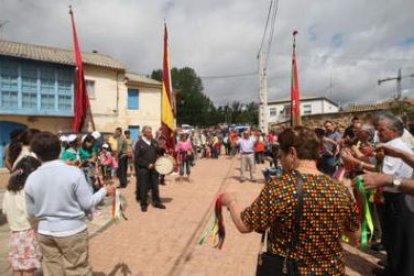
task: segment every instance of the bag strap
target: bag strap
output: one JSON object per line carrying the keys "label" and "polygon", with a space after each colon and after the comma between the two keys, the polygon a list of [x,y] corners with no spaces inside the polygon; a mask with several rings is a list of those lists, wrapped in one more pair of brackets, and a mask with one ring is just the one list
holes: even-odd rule
{"label": "bag strap", "polygon": [[295,209],[295,216],[294,214],[292,233],[291,244],[290,248],[288,252],[288,255],[294,250],[299,240],[299,234],[300,224],[303,214],[304,199],[303,194],[303,189],[304,181],[303,177],[299,172],[295,171],[295,173],[297,177],[297,181],[295,187],[298,199],[298,201],[297,205]]}

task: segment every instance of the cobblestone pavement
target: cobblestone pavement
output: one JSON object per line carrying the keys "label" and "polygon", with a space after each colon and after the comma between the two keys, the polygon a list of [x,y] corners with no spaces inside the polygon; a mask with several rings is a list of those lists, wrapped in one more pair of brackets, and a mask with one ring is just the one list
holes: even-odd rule
{"label": "cobblestone pavement", "polygon": [[[167,209],[161,210],[150,207],[147,213],[142,213],[134,198],[135,184],[135,179],[131,177],[131,181],[127,189],[121,190],[128,203],[126,214],[129,219],[118,224],[110,224],[110,199],[106,201],[105,205],[101,207],[101,215],[89,223],[89,230],[92,238],[90,242],[90,256],[95,275],[137,275],[141,276],[160,275],[254,275],[255,271],[257,253],[259,249],[260,236],[254,233],[248,234],[240,234],[232,224],[228,212],[223,211],[226,228],[226,239],[222,250],[213,249],[210,244],[198,245],[197,241],[206,228],[211,224],[213,205],[216,195],[221,191],[229,189],[237,192],[240,204],[245,207],[257,196],[264,184],[260,180],[260,165],[257,170],[258,184],[247,181],[243,183],[238,182],[239,168],[239,161],[237,157],[230,159],[222,156],[219,160],[200,160],[193,169],[190,183],[184,180],[176,181],[174,176],[167,176],[167,186],[160,186],[160,192]],[[371,275],[371,271],[381,254],[370,252],[363,252],[357,249],[345,245],[348,275]],[[7,252],[7,246],[1,246],[0,253],[0,275],[8,275],[7,269],[8,265],[5,259]],[[0,244],[7,245],[8,233],[8,226],[4,221],[0,221]],[[5,177],[0,177],[0,207],[5,184]]]}

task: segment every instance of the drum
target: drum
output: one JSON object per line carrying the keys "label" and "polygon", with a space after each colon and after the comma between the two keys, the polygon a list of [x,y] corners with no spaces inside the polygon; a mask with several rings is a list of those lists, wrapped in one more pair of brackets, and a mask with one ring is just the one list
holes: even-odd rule
{"label": "drum", "polygon": [[162,175],[168,175],[172,173],[174,169],[174,164],[175,162],[173,157],[171,156],[165,155],[167,156],[162,156],[157,159],[154,165],[157,172]]}

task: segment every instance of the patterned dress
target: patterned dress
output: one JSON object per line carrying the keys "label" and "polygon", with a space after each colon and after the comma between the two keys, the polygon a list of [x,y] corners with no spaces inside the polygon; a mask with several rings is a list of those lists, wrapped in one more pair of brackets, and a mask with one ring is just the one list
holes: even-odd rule
{"label": "patterned dress", "polygon": [[[339,182],[324,175],[303,174],[304,181],[303,188],[304,201],[302,218],[300,223],[299,240],[294,251],[289,253],[289,257],[298,260],[299,275],[345,275],[344,257],[340,241],[341,234],[345,232],[353,232],[359,229],[359,216],[357,207],[347,189]],[[241,214],[242,221],[256,232],[263,232],[270,227],[269,238],[269,249],[271,253],[285,257],[290,250],[290,245],[292,236],[293,216],[298,201],[295,188],[297,180],[295,175],[286,173],[266,185],[259,196],[250,207],[246,208]]]}

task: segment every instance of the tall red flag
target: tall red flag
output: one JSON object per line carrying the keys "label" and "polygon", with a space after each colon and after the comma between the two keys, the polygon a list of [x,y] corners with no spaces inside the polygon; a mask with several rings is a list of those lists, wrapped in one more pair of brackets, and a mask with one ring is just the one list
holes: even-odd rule
{"label": "tall red flag", "polygon": [[76,132],[80,132],[81,131],[86,119],[88,110],[90,106],[89,100],[86,88],[85,81],[83,65],[81,52],[77,36],[72,8],[71,6],[69,12],[71,17],[73,36],[74,49],[76,62],[76,71],[75,92],[74,113],[74,117],[72,129]]}
{"label": "tall red flag", "polygon": [[165,23],[164,28],[164,45],[162,79],[162,100],[161,129],[163,137],[166,143],[166,148],[171,151],[174,150],[175,140],[174,134],[175,126],[174,98],[172,94],[172,87],[170,67],[169,57],[168,40],[168,36],[167,27]]}
{"label": "tall red flag", "polygon": [[299,80],[298,73],[296,57],[295,49],[296,47],[296,35],[299,33],[295,30],[293,33],[293,46],[292,63],[291,84],[291,123],[292,127],[298,126],[301,125],[300,104]]}

